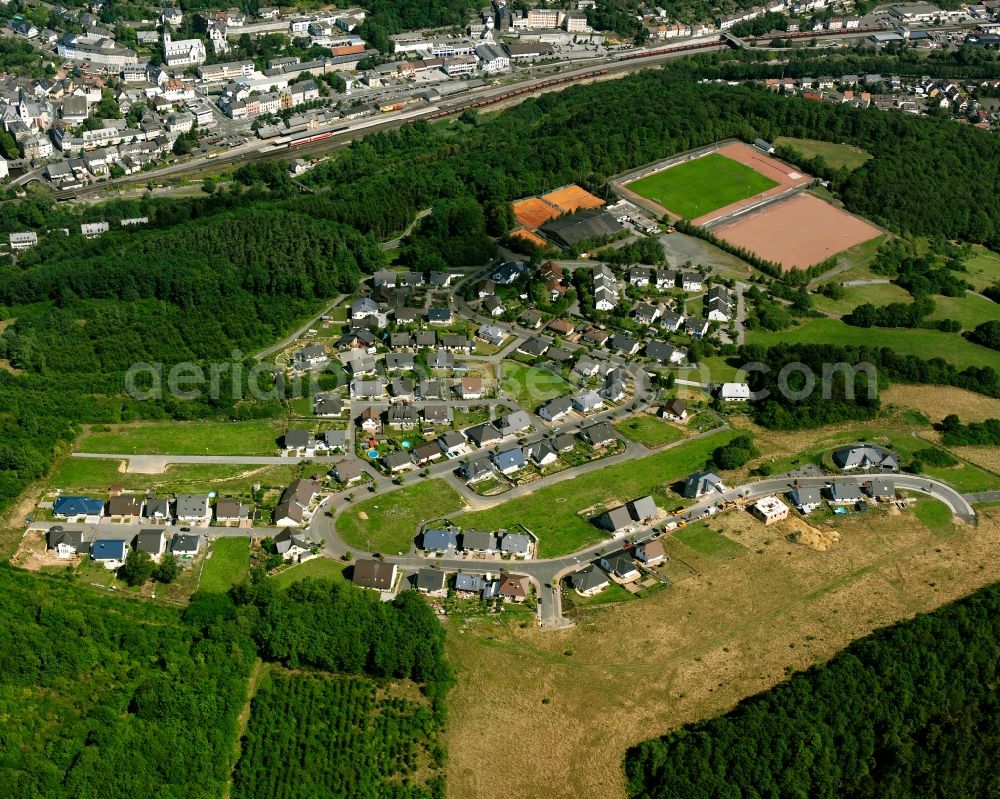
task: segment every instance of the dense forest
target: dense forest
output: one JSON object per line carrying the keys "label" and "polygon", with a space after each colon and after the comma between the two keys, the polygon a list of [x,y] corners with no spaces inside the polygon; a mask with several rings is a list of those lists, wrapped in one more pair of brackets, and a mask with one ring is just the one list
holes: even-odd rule
{"label": "dense forest", "polygon": [[245,700],[247,680],[254,657],[254,643],[232,625],[199,630],[182,622],[176,611],[106,595],[79,583],[34,576],[0,567],[0,687],[4,722],[0,731],[0,783],[10,797],[132,799],[137,796],[218,799],[229,777],[238,714]]}
{"label": "dense forest", "polygon": [[237,799],[272,799],[279,796],[306,799],[442,799],[444,795],[444,753],[438,739],[440,728],[428,707],[411,699],[385,696],[370,679],[295,674],[272,670],[257,690],[252,703],[249,726],[243,742],[243,752],[235,770],[233,796]]}
{"label": "dense forest", "polygon": [[[250,671],[256,657],[304,670],[356,675],[362,702],[340,708],[346,727],[371,730],[370,746],[354,753],[379,759],[380,776],[393,783],[396,773],[408,773],[418,749],[439,767],[444,760],[438,737],[445,715],[444,698],[453,678],[443,655],[443,629],[427,604],[409,592],[385,605],[375,595],[349,585],[311,579],[285,592],[274,592],[266,580],[233,588],[232,595],[196,594],[183,613],[148,602],[113,597],[72,579],[37,576],[3,567],[0,571],[0,694],[5,722],[0,730],[0,782],[4,795],[45,799],[60,797],[218,799],[229,778],[237,732],[237,716],[245,702]],[[419,702],[373,701],[374,681],[382,677],[418,680],[426,697]],[[293,713],[280,716],[283,726],[265,725],[277,735],[299,735]],[[379,719],[364,717],[366,702]],[[440,796],[440,779],[429,784]],[[398,797],[432,795],[413,791]],[[242,789],[237,796],[260,795]],[[345,799],[371,795],[346,793]]]}
{"label": "dense forest", "polygon": [[909,799],[920,796],[959,797],[996,796],[1000,788],[996,766],[1000,753],[1000,703],[997,692],[1000,639],[1000,586],[994,584],[963,600],[862,638],[829,661],[743,702],[727,715],[687,726],[663,738],[642,743],[628,752],[625,763],[629,797],[636,799],[665,799],[669,797],[777,797]]}
{"label": "dense forest", "polygon": [[940,427],[942,434],[942,442],[947,445],[954,446],[1000,446],[1000,419],[993,418],[987,419],[982,422],[973,422],[966,424],[962,424],[958,415],[950,414],[942,420]]}

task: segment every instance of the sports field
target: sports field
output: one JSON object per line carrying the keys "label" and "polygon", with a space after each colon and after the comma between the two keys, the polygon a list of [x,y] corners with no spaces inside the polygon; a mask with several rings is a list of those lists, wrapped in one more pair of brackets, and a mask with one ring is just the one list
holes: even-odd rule
{"label": "sports field", "polygon": [[657,203],[664,208],[686,219],[694,219],[712,211],[749,198],[775,187],[779,184],[753,169],[732,159],[716,153],[706,155],[649,175],[628,184],[626,188]]}
{"label": "sports field", "polygon": [[881,231],[863,220],[837,208],[808,193],[801,193],[789,199],[782,200],[723,224],[713,231],[719,238],[754,253],[763,258],[780,264],[785,271],[800,268],[808,268],[852,247],[881,235]]}

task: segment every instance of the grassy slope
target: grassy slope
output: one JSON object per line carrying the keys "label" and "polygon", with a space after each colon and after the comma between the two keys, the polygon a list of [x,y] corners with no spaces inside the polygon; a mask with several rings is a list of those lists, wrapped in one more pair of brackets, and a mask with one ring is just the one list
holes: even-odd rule
{"label": "grassy slope", "polygon": [[615,424],[616,428],[622,433],[630,438],[651,448],[657,448],[666,444],[679,440],[684,437],[683,431],[676,426],[649,414],[640,414]]}
{"label": "grassy slope", "polygon": [[287,568],[270,578],[270,580],[276,589],[281,590],[300,580],[310,577],[329,579],[338,582],[347,582],[343,572],[349,567],[345,563],[322,557],[317,557]]}
{"label": "grassy slope", "polygon": [[979,291],[984,288],[1000,281],[1000,255],[976,244],[973,248],[973,255],[966,262],[968,273],[962,276]]}
{"label": "grassy slope", "polygon": [[[823,312],[841,316],[848,313],[861,304],[870,303],[877,305],[882,305],[894,302],[907,303],[912,302],[912,297],[907,291],[896,285],[890,283],[862,286],[848,287],[844,289],[844,296],[838,300],[833,300],[819,294],[813,295],[813,301],[816,308]],[[836,276],[835,281],[840,282],[840,276]]]}
{"label": "grassy slope", "polygon": [[[458,494],[441,479],[422,481],[386,495],[371,498],[348,507],[337,520],[337,532],[348,545],[364,550],[391,553],[410,550],[418,525],[461,509],[463,504]],[[366,515],[367,519],[360,518],[362,513]]]}
{"label": "grassy slope", "polygon": [[54,488],[60,488],[65,493],[105,493],[110,484],[120,484],[128,491],[153,491],[159,493],[196,493],[216,491],[223,495],[249,494],[253,483],[259,482],[264,486],[284,486],[298,475],[294,466],[218,465],[212,464],[171,464],[163,474],[143,474],[119,472],[119,461],[75,458],[65,458],[54,470],[46,482]]}
{"label": "grassy slope", "polygon": [[774,181],[739,163],[723,156],[714,153],[650,175],[628,184],[629,189],[660,204],[665,208],[687,219],[694,218],[730,204],[758,194],[777,185]]}
{"label": "grassy slope", "polygon": [[959,321],[965,330],[969,330],[986,321],[1000,319],[1000,306],[988,299],[972,294],[967,293],[963,298],[936,296],[932,298],[935,303],[935,310],[930,319],[953,319]]}
{"label": "grassy slope", "polygon": [[833,319],[812,319],[793,329],[778,332],[752,331],[747,335],[748,343],[770,346],[780,343],[801,343],[890,346],[896,352],[906,355],[915,355],[925,359],[939,357],[961,368],[973,365],[988,366],[1000,370],[1000,353],[971,343],[958,335],[923,329],[871,329],[852,327]]}
{"label": "grassy slope", "polygon": [[212,546],[211,557],[206,560],[199,588],[203,592],[224,593],[234,584],[246,576],[249,567],[250,539],[246,537],[222,538],[215,541]]}
{"label": "grassy slope", "polygon": [[803,139],[787,137],[776,137],[773,143],[777,145],[783,145],[793,148],[810,159],[821,155],[830,166],[836,169],[844,167],[852,171],[873,157],[867,151],[851,145],[840,144],[810,139]]}
{"label": "grassy slope", "polygon": [[503,373],[503,390],[514,397],[522,407],[533,409],[550,399],[570,392],[571,388],[562,377],[544,369],[537,368],[512,360],[505,360],[502,365]]}
{"label": "grassy slope", "polygon": [[278,446],[277,440],[285,430],[285,424],[271,421],[254,421],[250,422],[174,422],[115,426],[111,432],[88,432],[78,442],[79,451],[91,453],[205,455],[276,455]]}
{"label": "grassy slope", "polygon": [[605,538],[605,534],[589,522],[589,517],[579,515],[580,511],[604,503],[624,502],[651,493],[660,507],[675,507],[681,500],[669,490],[670,485],[704,465],[714,449],[729,440],[735,434],[724,430],[715,435],[689,442],[653,455],[574,477],[571,481],[561,482],[487,510],[461,514],[453,519],[459,526],[490,530],[499,529],[520,523],[539,536],[539,557],[554,557],[569,553]]}

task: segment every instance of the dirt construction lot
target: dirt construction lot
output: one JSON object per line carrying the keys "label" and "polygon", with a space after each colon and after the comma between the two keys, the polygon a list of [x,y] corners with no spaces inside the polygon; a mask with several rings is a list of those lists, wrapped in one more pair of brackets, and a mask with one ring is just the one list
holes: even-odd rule
{"label": "dirt construction lot", "polygon": [[812,266],[852,247],[882,234],[878,228],[809,194],[798,194],[791,198],[775,203],[714,229],[715,234],[731,244],[745,248],[763,258],[781,264],[785,271]]}
{"label": "dirt construction lot", "polygon": [[647,598],[579,611],[576,628],[556,633],[483,619],[449,621],[448,645],[458,682],[451,695],[448,729],[448,796],[477,799],[499,796],[599,799],[625,796],[621,762],[627,747],[695,720],[727,711],[741,699],[782,681],[788,671],[826,660],[851,641],[874,629],[934,608],[1000,578],[1000,509],[985,510],[979,526],[943,525],[931,532],[912,513],[891,506],[836,522],[839,538],[825,552],[786,541],[778,530],[761,526],[744,513],[719,516],[709,525],[744,545],[733,558],[668,539],[671,564],[687,563],[690,576]]}

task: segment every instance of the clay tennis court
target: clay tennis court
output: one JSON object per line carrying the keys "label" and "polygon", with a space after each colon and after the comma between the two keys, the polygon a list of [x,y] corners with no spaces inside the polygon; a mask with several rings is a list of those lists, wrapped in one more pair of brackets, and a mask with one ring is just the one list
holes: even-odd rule
{"label": "clay tennis court", "polygon": [[512,202],[512,209],[517,220],[527,229],[534,230],[546,222],[560,215],[560,211],[539,198],[530,198]]}
{"label": "clay tennis court", "polygon": [[801,193],[789,199],[780,201],[714,229],[713,233],[731,244],[745,248],[763,258],[781,264],[785,271],[809,267],[861,243],[881,235],[882,231],[872,225],[809,194]]}
{"label": "clay tennis court", "polygon": [[541,199],[565,213],[572,213],[579,209],[589,209],[603,207],[606,202],[574,184],[568,186],[543,195]]}
{"label": "clay tennis court", "polygon": [[521,238],[530,242],[539,247],[545,248],[549,246],[549,243],[536,234],[526,229],[518,229],[508,234],[512,237]]}

